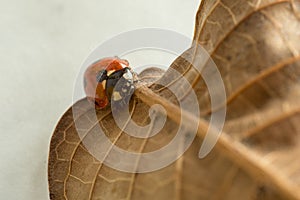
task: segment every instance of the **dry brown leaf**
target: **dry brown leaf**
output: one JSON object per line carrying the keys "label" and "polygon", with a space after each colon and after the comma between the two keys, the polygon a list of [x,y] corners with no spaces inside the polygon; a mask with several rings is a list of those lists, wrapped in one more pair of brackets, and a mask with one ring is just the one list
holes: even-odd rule
{"label": "dry brown leaf", "polygon": [[[266,0],[203,0],[197,15],[194,40],[200,43],[211,55],[218,67],[224,81],[227,95],[227,117],[224,130],[214,150],[204,159],[198,159],[197,154],[207,127],[209,115],[217,110],[210,110],[209,94],[202,78],[184,58],[189,57],[194,60],[198,54],[197,45],[188,50],[170,66],[184,75],[193,85],[200,103],[202,114],[201,119],[179,109],[177,101],[166,88],[154,84],[149,90],[145,85],[138,88],[131,106],[133,120],[142,125],[149,123],[148,110],[153,103],[161,103],[168,112],[168,120],[163,130],[157,135],[148,139],[137,139],[122,133],[113,122],[109,109],[97,113],[98,119],[93,119],[90,106],[85,99],[73,105],[81,110],[81,115],[74,119],[71,108],[64,114],[55,131],[51,142],[49,160],[49,182],[50,198],[54,200],[65,199],[179,199],[300,199],[300,163],[297,158],[300,151],[299,137],[300,129],[298,121],[300,117],[298,100],[300,95],[299,88],[300,62],[300,1]],[[75,129],[74,120],[78,123],[84,124],[88,138],[96,137],[93,131],[93,124],[100,122],[110,140],[118,146],[129,151],[140,152],[148,152],[160,148],[169,142],[177,131],[180,113],[192,122],[199,122],[198,135],[193,144],[181,158],[171,165],[158,171],[144,174],[136,174],[120,172],[103,165],[90,155],[82,144]],[[180,84],[167,72],[160,81],[169,84]],[[150,69],[150,77],[146,78],[152,81]]]}

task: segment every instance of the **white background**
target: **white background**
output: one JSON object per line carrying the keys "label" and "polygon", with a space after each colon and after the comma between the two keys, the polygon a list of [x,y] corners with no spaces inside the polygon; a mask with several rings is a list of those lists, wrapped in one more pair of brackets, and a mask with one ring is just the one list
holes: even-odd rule
{"label": "white background", "polygon": [[0,198],[10,200],[36,200],[48,199],[47,170],[48,149],[51,135],[60,117],[72,103],[73,84],[82,63],[88,54],[99,44],[109,38],[122,32],[145,27],[154,27],[174,30],[191,38],[193,36],[195,16],[201,0],[91,0],[87,1],[79,0],[30,0],[22,1],[12,0],[8,1],[0,0],[0,108]]}

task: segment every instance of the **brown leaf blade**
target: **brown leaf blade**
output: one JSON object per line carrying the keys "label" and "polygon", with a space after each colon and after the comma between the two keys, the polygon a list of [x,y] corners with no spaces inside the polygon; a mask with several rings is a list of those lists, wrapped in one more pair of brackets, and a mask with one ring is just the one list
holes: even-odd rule
{"label": "brown leaf blade", "polygon": [[[172,68],[178,70],[191,84],[196,92],[203,118],[199,119],[188,112],[180,111],[177,101],[167,89],[159,84],[163,82],[167,85],[181,84],[166,73],[158,83],[151,86],[151,90],[144,86],[138,88],[131,109],[133,119],[141,125],[146,125],[150,122],[148,114],[149,106],[156,103],[163,105],[168,115],[167,123],[160,133],[154,137],[146,139],[137,139],[123,133],[114,123],[109,110],[97,112],[97,119],[92,117],[90,105],[84,100],[74,104],[81,112],[77,120],[73,118],[72,109],[68,110],[60,121],[51,141],[49,160],[49,187],[51,199],[197,199],[300,199],[299,187],[300,181],[300,164],[297,160],[299,149],[299,107],[297,103],[299,98],[300,52],[300,34],[299,1],[269,0],[244,0],[240,1],[228,0],[203,0],[197,15],[194,40],[203,46],[210,53],[220,72],[225,85],[227,96],[227,117],[224,130],[214,150],[205,159],[199,160],[197,156],[211,113],[218,110],[211,110],[208,90],[201,76],[187,60],[198,57],[198,48],[194,46],[188,50],[172,64]],[[105,130],[106,135],[114,145],[126,150],[140,153],[153,151],[165,145],[173,138],[180,123],[179,115],[191,120],[191,124],[199,122],[198,136],[187,152],[176,162],[158,171],[142,174],[120,172],[104,165],[91,156],[78,136],[74,121],[83,125],[89,139],[97,138],[97,131],[93,128],[95,124],[100,124]],[[145,79],[153,81],[151,75]],[[136,162],[138,168],[139,158]],[[187,94],[191,91],[183,91]]]}

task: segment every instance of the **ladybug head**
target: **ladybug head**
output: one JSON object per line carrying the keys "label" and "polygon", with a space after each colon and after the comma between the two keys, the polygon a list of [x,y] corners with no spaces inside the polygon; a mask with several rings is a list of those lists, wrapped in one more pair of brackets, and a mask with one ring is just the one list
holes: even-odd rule
{"label": "ladybug head", "polygon": [[[87,97],[90,101],[95,103],[96,107],[101,109],[106,107],[109,103],[116,85],[121,80],[120,84],[126,83],[126,85],[133,84],[132,80],[128,79],[128,74],[132,74],[128,67],[129,65],[128,61],[115,57],[112,58],[105,58],[98,61],[91,65],[86,71],[84,77],[84,87]],[[119,95],[118,99],[122,99],[123,96]]]}

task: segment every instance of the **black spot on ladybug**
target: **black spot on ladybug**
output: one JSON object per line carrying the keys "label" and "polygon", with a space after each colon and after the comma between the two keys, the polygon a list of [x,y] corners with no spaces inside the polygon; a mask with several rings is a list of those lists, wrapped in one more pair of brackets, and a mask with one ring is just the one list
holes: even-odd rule
{"label": "black spot on ladybug", "polygon": [[96,106],[100,106],[98,102],[96,101],[94,101],[94,102]]}
{"label": "black spot on ladybug", "polygon": [[105,80],[107,80],[108,76],[107,75],[107,71],[103,69],[101,70],[97,73],[96,78],[97,82],[99,82],[99,83]]}

